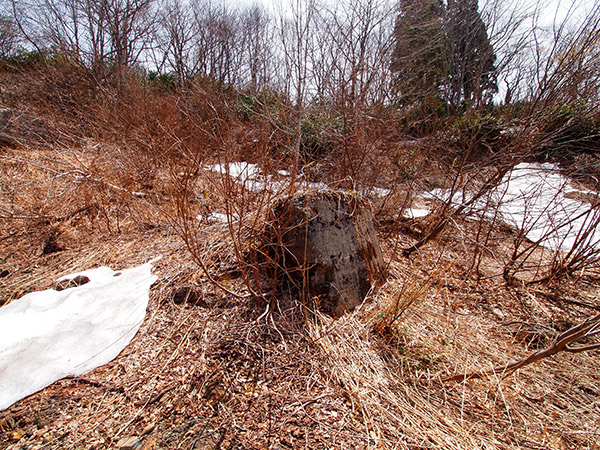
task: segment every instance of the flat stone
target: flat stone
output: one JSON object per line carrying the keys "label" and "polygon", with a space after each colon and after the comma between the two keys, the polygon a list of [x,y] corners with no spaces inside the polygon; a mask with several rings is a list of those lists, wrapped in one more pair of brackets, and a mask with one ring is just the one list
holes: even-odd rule
{"label": "flat stone", "polygon": [[121,450],[133,450],[139,447],[141,444],[138,438],[136,437],[124,437],[119,440],[116,445],[116,449]]}

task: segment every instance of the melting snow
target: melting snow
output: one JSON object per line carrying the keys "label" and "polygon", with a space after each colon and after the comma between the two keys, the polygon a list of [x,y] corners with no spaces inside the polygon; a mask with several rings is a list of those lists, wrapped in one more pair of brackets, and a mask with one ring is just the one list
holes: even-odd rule
{"label": "melting snow", "polygon": [[505,178],[496,193],[499,197],[506,188],[506,194],[500,198],[500,212],[507,223],[525,231],[528,239],[537,243],[539,239],[542,246],[569,251],[587,228],[593,228],[586,240],[587,244],[597,247],[600,242],[600,233],[594,229],[600,214],[599,210],[592,210],[590,203],[574,200],[566,195],[575,193],[597,195],[591,191],[575,189],[567,178],[560,173],[557,167],[550,164],[519,164]]}
{"label": "melting snow", "polygon": [[[577,241],[583,239],[583,232],[590,228],[591,231],[584,241],[586,245],[600,248],[600,230],[595,230],[595,225],[600,219],[600,211],[592,209],[589,203],[572,199],[573,195],[599,195],[593,191],[575,189],[567,177],[562,175],[557,167],[551,164],[523,163],[516,166],[507,174],[498,187],[490,194],[493,203],[498,205],[498,211],[503,221],[511,226],[525,231],[526,237],[530,240],[548,248],[569,251]],[[486,199],[481,199],[468,209],[466,213],[483,212],[488,217],[494,216],[492,211],[486,211]],[[449,190],[435,189],[422,197],[443,200],[448,200]],[[469,201],[471,195],[458,192],[452,198],[453,205]]]}
{"label": "melting snow", "polygon": [[363,189],[360,189],[359,191],[361,195],[366,196],[372,196],[379,197],[379,198],[388,196],[391,192],[391,190],[386,188],[382,188],[374,186]]}
{"label": "melting snow", "polygon": [[277,191],[281,190],[285,185],[277,181],[273,181],[271,177],[265,177],[260,167],[255,164],[244,162],[232,162],[228,164],[219,164],[208,166],[208,170],[223,174],[227,174],[234,179],[245,188],[253,192],[261,192],[266,190]]}
{"label": "melting snow", "polygon": [[236,178],[240,178],[243,180],[261,178],[262,172],[258,165],[250,163],[242,162],[232,162],[227,165],[219,164],[209,166],[208,169],[215,172],[223,174],[227,174],[232,177]]}
{"label": "melting snow", "polygon": [[375,195],[379,197],[383,197],[388,196],[391,192],[391,190],[386,188],[374,187],[373,186],[372,191]]}
{"label": "melting snow", "polygon": [[[227,174],[247,189],[253,192],[261,192],[267,190],[274,192],[281,192],[289,186],[290,180],[279,181],[270,176],[265,177],[259,166],[255,164],[243,162],[232,162],[227,165],[219,164],[208,166],[207,169],[221,174]],[[309,190],[326,190],[330,188],[327,184],[319,182],[308,182],[302,179],[295,180],[299,186]],[[284,170],[279,170],[278,175],[287,179],[291,176],[291,172]]]}
{"label": "melting snow", "polygon": [[403,213],[404,218],[412,219],[424,217],[430,214],[431,212],[430,210],[426,209],[407,208]]}
{"label": "melting snow", "polygon": [[305,183],[301,183],[302,186],[306,186],[307,189],[310,190],[320,191],[325,190],[329,190],[330,188],[326,183],[320,182],[309,182]]}
{"label": "melting snow", "polygon": [[81,375],[112,360],[130,343],[143,321],[148,303],[150,286],[158,278],[151,273],[151,262],[140,266],[115,273],[106,266],[63,277],[58,281],[72,279],[78,276],[90,278],[88,283],[60,291],[52,289],[31,293],[0,308],[0,410],[68,375]]}
{"label": "melting snow", "polygon": [[[227,174],[244,187],[253,192],[262,192],[266,190],[273,192],[281,192],[288,188],[290,184],[291,171],[285,170],[278,170],[277,173],[283,180],[278,180],[271,176],[265,176],[259,165],[245,162],[232,162],[228,164],[218,164],[207,166],[207,169],[220,174]],[[311,191],[321,191],[330,189],[328,184],[321,182],[310,182],[303,177],[303,173],[299,175],[295,182],[300,190]],[[360,192],[364,195],[374,195],[379,197],[383,197],[390,194],[391,190],[384,188],[372,187]]]}
{"label": "melting snow", "polygon": [[226,223],[228,222],[228,218],[227,214],[213,212],[208,216],[208,220],[211,221],[215,222]]}

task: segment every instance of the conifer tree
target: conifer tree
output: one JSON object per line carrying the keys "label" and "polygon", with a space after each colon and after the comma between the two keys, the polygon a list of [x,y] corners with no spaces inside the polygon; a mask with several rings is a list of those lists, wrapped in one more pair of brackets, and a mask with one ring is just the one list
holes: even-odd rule
{"label": "conifer tree", "polygon": [[392,68],[403,106],[416,103],[423,105],[444,99],[446,103],[458,108],[478,108],[489,103],[498,90],[496,82],[495,54],[488,37],[486,27],[478,10],[478,0],[448,0],[447,6],[440,0],[400,0],[399,13],[394,30],[395,46],[392,58]]}
{"label": "conifer tree", "polygon": [[417,103],[421,106],[427,106],[440,98],[446,65],[447,44],[443,26],[444,4],[439,0],[400,0],[399,11],[394,31],[395,45],[392,60],[392,70],[395,75],[396,86],[399,92],[402,105],[408,105]]}
{"label": "conifer tree", "polygon": [[477,108],[489,103],[498,89],[496,81],[495,54],[488,37],[486,27],[478,10],[478,0],[448,0],[446,12],[446,34],[448,38],[449,46],[448,58],[449,62],[447,82],[447,93],[448,101],[453,105],[458,107]]}

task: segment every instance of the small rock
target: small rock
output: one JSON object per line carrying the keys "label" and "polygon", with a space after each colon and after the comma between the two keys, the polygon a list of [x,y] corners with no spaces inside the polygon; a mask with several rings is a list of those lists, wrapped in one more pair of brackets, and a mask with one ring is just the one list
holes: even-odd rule
{"label": "small rock", "polygon": [[4,278],[9,276],[10,274],[10,272],[9,271],[5,269],[1,269],[0,272],[0,278]]}
{"label": "small rock", "polygon": [[146,435],[150,433],[155,429],[156,425],[154,422],[152,422],[145,426],[142,432],[142,435]]}
{"label": "small rock", "polygon": [[62,280],[56,283],[55,290],[60,291],[70,288],[77,287],[85,284],[90,282],[90,279],[86,276],[79,275],[71,279]]}
{"label": "small rock", "polygon": [[138,448],[141,444],[141,443],[137,437],[124,437],[119,440],[116,445],[116,449],[121,450],[134,450]]}

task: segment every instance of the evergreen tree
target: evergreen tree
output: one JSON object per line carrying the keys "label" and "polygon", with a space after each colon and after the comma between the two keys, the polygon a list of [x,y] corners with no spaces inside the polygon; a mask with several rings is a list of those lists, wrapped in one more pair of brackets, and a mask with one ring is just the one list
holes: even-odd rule
{"label": "evergreen tree", "polygon": [[446,87],[448,100],[452,105],[478,108],[490,102],[493,96],[498,90],[496,82],[495,54],[488,37],[485,25],[478,10],[478,0],[448,0],[446,15],[446,33],[449,44],[449,68]]}
{"label": "evergreen tree", "polygon": [[448,0],[447,7],[439,0],[400,0],[399,13],[394,30],[395,46],[392,58],[392,68],[403,105],[431,106],[443,98],[447,103],[456,107],[477,108],[489,103],[498,90],[496,82],[495,54],[488,37],[485,25],[478,10],[478,0]]}
{"label": "evergreen tree", "polygon": [[431,106],[440,100],[446,64],[447,43],[443,25],[444,4],[440,0],[400,0],[399,11],[394,31],[395,43],[391,68],[395,75],[396,86],[400,94],[400,99],[404,105],[417,105],[423,107]]}

